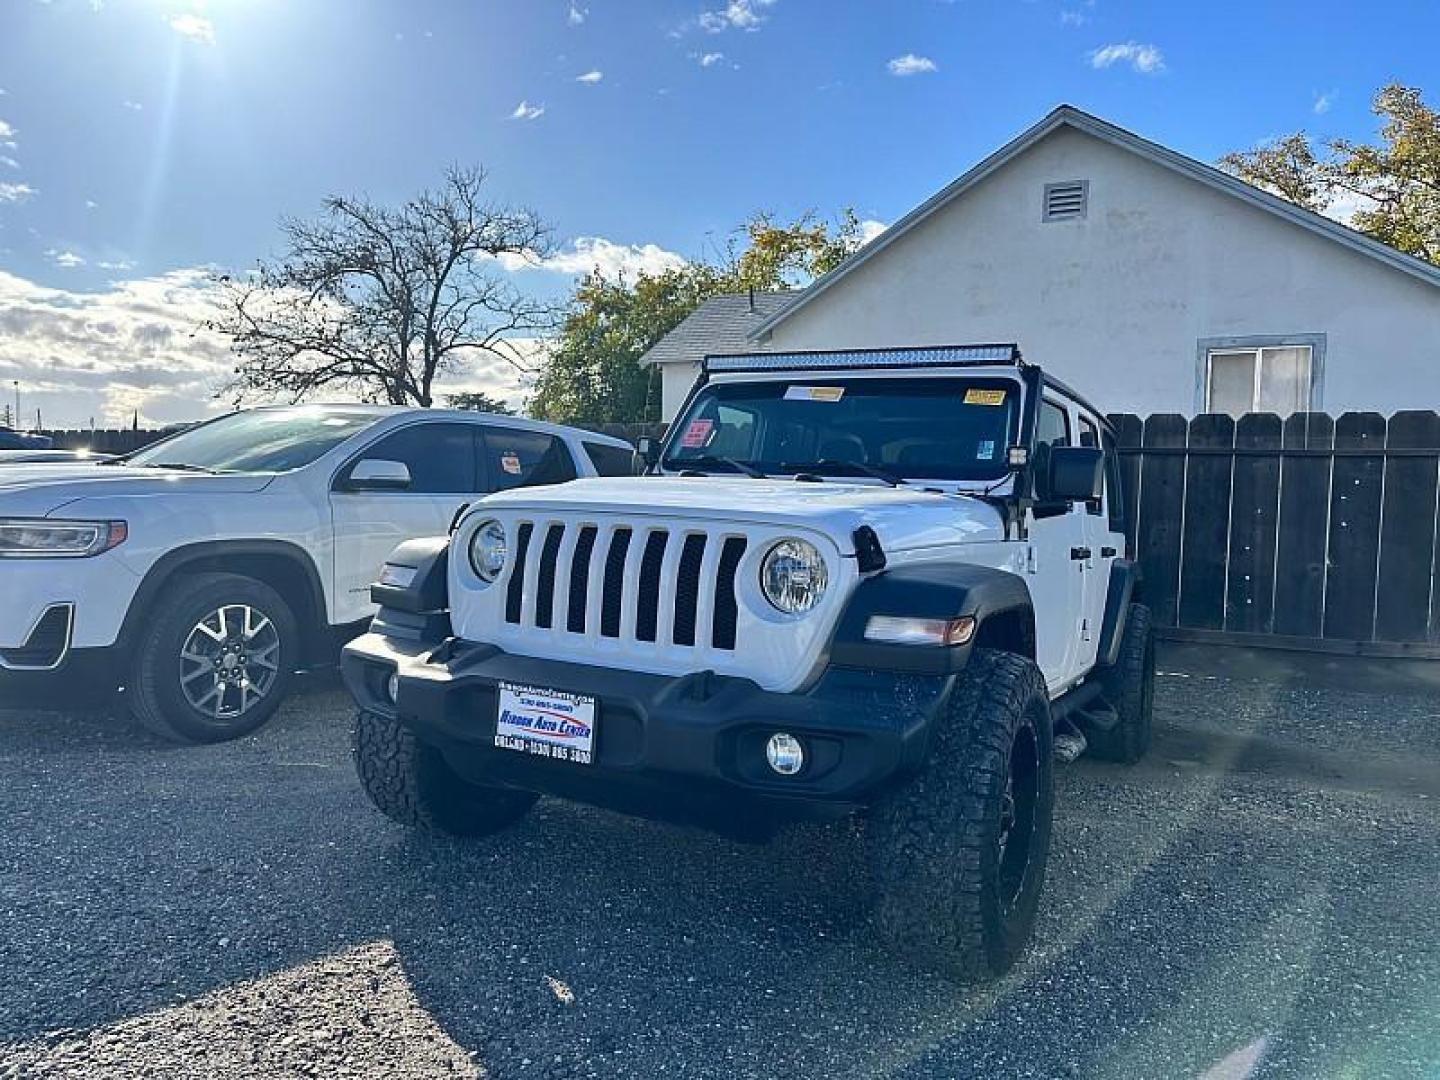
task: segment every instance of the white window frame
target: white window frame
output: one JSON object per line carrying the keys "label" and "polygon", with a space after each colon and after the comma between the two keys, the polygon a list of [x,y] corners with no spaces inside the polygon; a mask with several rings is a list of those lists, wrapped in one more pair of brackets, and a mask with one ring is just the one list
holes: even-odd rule
{"label": "white window frame", "polygon": [[1307,348],[1310,356],[1310,383],[1308,400],[1300,411],[1321,411],[1323,404],[1323,378],[1326,347],[1326,334],[1261,335],[1201,338],[1197,344],[1195,407],[1197,413],[1210,412],[1211,356],[1216,353],[1253,352],[1257,354],[1254,370],[1250,411],[1256,411],[1258,405],[1263,351],[1268,349],[1289,348]]}

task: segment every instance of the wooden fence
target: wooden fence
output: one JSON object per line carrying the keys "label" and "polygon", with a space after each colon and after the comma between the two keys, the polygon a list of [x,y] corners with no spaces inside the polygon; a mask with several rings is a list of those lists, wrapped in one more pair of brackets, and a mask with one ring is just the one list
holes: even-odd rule
{"label": "wooden fence", "polygon": [[1131,520],[1148,600],[1166,637],[1375,655],[1440,657],[1440,548],[1437,544],[1437,491],[1440,487],[1440,413],[1408,410],[1386,418],[1376,413],[1253,415],[1236,420],[1224,415],[1111,415],[1119,436]]}

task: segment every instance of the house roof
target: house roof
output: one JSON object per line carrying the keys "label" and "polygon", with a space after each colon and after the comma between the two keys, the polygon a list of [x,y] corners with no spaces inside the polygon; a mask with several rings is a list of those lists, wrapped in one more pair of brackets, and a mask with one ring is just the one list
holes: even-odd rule
{"label": "house roof", "polygon": [[683,362],[697,362],[707,354],[745,351],[753,347],[749,337],[751,329],[784,307],[795,294],[788,291],[758,291],[753,294],[753,310],[750,293],[730,294],[708,298],[640,358],[641,365]]}
{"label": "house roof", "polygon": [[789,302],[749,330],[752,340],[759,338],[806,305],[991,174],[1061,127],[1073,128],[1284,219],[1300,227],[1432,285],[1440,286],[1440,268],[1382,243],[1322,215],[1309,211],[1211,166],[1150,141],[1073,106],[1063,104],[895,223],[805,290],[791,295]]}

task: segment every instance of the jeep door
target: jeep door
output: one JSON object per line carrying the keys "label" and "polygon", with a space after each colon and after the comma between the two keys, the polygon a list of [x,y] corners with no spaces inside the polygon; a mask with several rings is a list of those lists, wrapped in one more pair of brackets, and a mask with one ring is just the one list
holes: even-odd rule
{"label": "jeep door", "polygon": [[[1086,525],[1084,504],[1041,502],[1035,506],[1030,532],[1029,579],[1035,610],[1037,661],[1052,692],[1073,682],[1080,674],[1081,634],[1084,605]],[[1074,445],[1075,419],[1067,403],[1047,395],[1042,401],[1037,416],[1034,456],[1036,470],[1047,469],[1050,448]]]}
{"label": "jeep door", "polygon": [[1083,504],[1084,548],[1089,554],[1084,561],[1083,582],[1083,607],[1076,663],[1081,674],[1088,672],[1096,661],[1108,589],[1111,563],[1125,551],[1121,497],[1111,480],[1117,473],[1113,445],[1104,446],[1099,418],[1080,410],[1078,417],[1080,446],[1103,449],[1106,453],[1104,497]]}

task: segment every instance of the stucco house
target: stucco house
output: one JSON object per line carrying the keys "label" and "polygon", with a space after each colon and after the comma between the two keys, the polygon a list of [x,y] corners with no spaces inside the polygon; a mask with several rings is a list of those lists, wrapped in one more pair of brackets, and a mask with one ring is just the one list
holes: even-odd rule
{"label": "stucco house", "polygon": [[1063,105],[897,222],[845,262],[803,291],[717,298],[696,312],[642,359],[661,368],[665,419],[672,419],[708,353],[1017,341],[1026,355],[1110,410],[1140,413],[1347,411],[1440,408],[1440,269],[1073,107]]}

